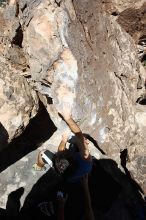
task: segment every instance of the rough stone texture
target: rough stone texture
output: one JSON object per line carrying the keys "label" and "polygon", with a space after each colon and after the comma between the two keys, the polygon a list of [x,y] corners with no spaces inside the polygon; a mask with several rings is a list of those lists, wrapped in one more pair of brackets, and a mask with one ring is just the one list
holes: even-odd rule
{"label": "rough stone texture", "polygon": [[145,14],[146,7],[146,3],[144,4],[143,4],[141,8],[138,9],[132,8],[125,10],[119,14],[118,20],[117,20],[120,24],[135,40],[138,44],[139,37],[140,39],[146,33],[145,29],[146,13]]}
{"label": "rough stone texture", "polygon": [[[29,81],[40,93],[53,99],[53,105],[57,110],[62,111],[63,107],[71,109],[74,118],[78,121],[84,132],[87,132],[97,140],[103,150],[120,164],[120,151],[133,145],[133,139],[138,131],[137,127],[140,122],[134,118],[137,113],[136,103],[137,99],[145,93],[144,80],[145,82],[145,71],[138,59],[135,43],[131,38],[117,23],[114,16],[110,16],[102,11],[102,5],[94,1],[87,2],[81,1],[74,1],[73,4],[69,1],[65,1],[61,3],[60,8],[54,1],[40,3],[31,18],[29,25],[25,21],[23,16],[26,12],[30,15],[33,11],[29,12],[30,6],[26,8],[20,18],[23,17],[23,21],[22,25],[24,30],[23,35],[23,47],[26,54],[30,68],[31,77]],[[143,145],[143,137],[138,133],[137,138],[141,143],[142,153],[145,148]],[[56,125],[62,130],[61,124],[56,113]],[[137,148],[137,142],[134,142],[135,148]],[[139,81],[141,81],[141,85],[139,87]],[[53,116],[55,114],[53,109]]]}
{"label": "rough stone texture", "polygon": [[[0,60],[0,113],[1,133],[2,131],[8,134],[4,138],[5,142],[9,142],[14,138],[22,133],[22,132],[29,122],[30,118],[34,117],[37,111],[38,107],[38,99],[36,95],[36,92],[30,89],[26,80],[19,75],[22,72],[19,72],[12,67],[5,59],[1,57]],[[1,149],[6,146],[3,146],[3,140],[1,144],[0,142],[0,149]]]}
{"label": "rough stone texture", "polygon": [[8,5],[5,17],[12,20],[9,24],[13,29],[6,33],[6,43],[5,56],[23,71],[23,75],[30,86],[39,93],[39,97],[44,104],[57,128],[59,133],[55,134],[54,140],[58,140],[59,136],[66,127],[65,123],[58,117],[58,111],[62,112],[64,108],[72,113],[73,117],[81,127],[83,131],[90,134],[98,143],[101,149],[111,158],[120,164],[120,151],[127,149],[129,158],[127,166],[132,176],[146,193],[145,170],[146,161],[145,134],[146,127],[144,122],[146,121],[145,106],[136,101],[145,95],[145,83],[146,73],[144,68],[138,58],[137,48],[135,42],[132,38],[120,25],[116,20],[115,12],[122,17],[122,11],[132,6],[137,9],[131,9],[133,14],[143,5],[143,1],[107,1],[87,1],[79,0],[58,2],[53,0],[37,1],[39,0],[32,1],[20,0],[19,3]]}
{"label": "rough stone texture", "polygon": [[138,9],[139,8],[145,3],[145,0],[126,0],[128,1],[124,0],[104,0],[102,1],[104,9],[108,12],[112,14],[112,12],[114,16],[117,16],[117,14],[127,9],[132,8]]}
{"label": "rough stone texture", "polygon": [[[34,117],[38,110],[38,100],[36,92],[30,88],[26,79],[21,76],[23,72],[22,68],[17,65],[17,70],[14,63],[24,64],[20,55],[20,52],[16,53],[11,50],[11,54],[10,52],[8,57],[12,59],[13,64],[8,61],[5,57],[5,53],[6,45],[5,47],[6,39],[5,35],[7,34],[6,25],[1,8],[1,31],[0,55],[0,130],[1,134],[0,143],[0,151],[13,139],[19,135],[20,135],[27,125],[32,117]],[[17,62],[13,62],[14,59]],[[8,49],[10,46],[8,44]]]}

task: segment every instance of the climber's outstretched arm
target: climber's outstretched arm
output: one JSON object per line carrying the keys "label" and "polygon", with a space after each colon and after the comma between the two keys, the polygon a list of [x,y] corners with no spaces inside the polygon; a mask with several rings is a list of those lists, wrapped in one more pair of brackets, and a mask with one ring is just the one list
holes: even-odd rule
{"label": "climber's outstretched arm", "polygon": [[66,147],[66,145],[68,138],[68,134],[66,133],[65,132],[62,136],[61,142],[60,143],[58,147],[58,152],[64,151]]}
{"label": "climber's outstretched arm", "polygon": [[81,130],[77,124],[69,114],[63,113],[65,114],[62,114],[63,117],[65,121],[69,127],[71,131],[75,134],[78,139],[78,143],[77,144],[80,152],[83,159],[89,159],[89,151],[88,146],[85,142],[85,140],[83,134]]}

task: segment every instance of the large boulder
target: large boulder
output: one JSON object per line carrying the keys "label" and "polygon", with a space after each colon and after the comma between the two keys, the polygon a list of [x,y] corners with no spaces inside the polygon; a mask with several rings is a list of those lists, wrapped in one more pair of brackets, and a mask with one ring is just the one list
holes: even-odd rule
{"label": "large boulder", "polygon": [[[1,33],[0,56],[0,131],[1,135],[0,142],[0,151],[7,146],[7,144],[22,133],[25,128],[28,124],[30,119],[35,116],[39,108],[37,95],[35,91],[30,88],[26,79],[22,75],[23,71],[22,68],[18,68],[7,59],[5,57],[5,42],[6,26],[2,11],[1,12],[1,21],[3,25],[1,27]],[[12,52],[13,59],[21,60],[20,53],[16,54]]]}
{"label": "large boulder", "polygon": [[[137,100],[145,95],[145,81],[146,73],[144,68],[138,58],[137,49],[135,42],[129,34],[118,23],[116,19],[117,14],[132,6],[136,8],[141,7],[143,1],[116,1],[109,2],[113,8],[108,9],[107,1],[101,2],[92,0],[88,1],[67,0],[61,1],[49,0],[37,0],[33,1],[21,0],[18,2],[12,1],[7,8],[6,18],[11,20],[9,27],[14,27],[7,34],[7,47],[5,56],[16,65],[28,67],[23,70],[22,75],[26,78],[25,80],[33,89],[37,91],[41,100],[44,104],[55,124],[61,132],[65,129],[65,125],[58,116],[58,113],[63,111],[64,106],[70,110],[74,118],[79,124],[84,132],[89,133],[98,143],[102,150],[119,164],[121,163],[120,155],[123,150],[127,148],[129,159],[127,165],[131,173],[135,179],[141,185],[142,189],[146,192],[144,167],[146,158],[145,153],[145,106],[141,105]],[[13,53],[21,55],[22,59],[14,59]]]}
{"label": "large boulder", "polygon": [[[45,1],[41,2],[37,1],[30,2],[26,2],[26,8],[20,0],[19,15],[19,22],[23,30],[23,40],[22,44],[24,53],[27,54],[27,61],[30,68],[29,75],[30,73],[29,83],[35,87],[44,97],[44,101],[47,107],[49,104],[47,99],[52,99],[53,103],[50,114],[54,115],[56,126],[62,129],[61,124],[56,112],[62,110],[65,103],[71,110],[73,117],[78,121],[84,132],[87,132],[97,140],[101,148],[111,157],[120,163],[120,152],[125,148],[129,149],[129,155],[131,150],[137,148],[141,145],[141,149],[132,158],[131,165],[134,158],[140,158],[143,153],[145,146],[144,136],[139,132],[140,122],[137,118],[139,110],[136,102],[145,92],[145,88],[144,84],[145,78],[145,71],[138,59],[135,43],[132,39],[120,26],[115,20],[115,16],[107,14],[103,9],[103,5],[94,1],[73,1],[61,1],[57,3],[54,1]],[[33,7],[35,7],[35,14],[33,8]]]}
{"label": "large boulder", "polygon": [[21,71],[18,71],[9,64],[5,59],[5,58],[0,57],[0,125],[0,129],[2,136],[0,140],[0,150],[5,147],[5,145],[13,139],[20,135],[25,128],[28,124],[30,119],[36,115],[38,107],[38,99],[35,91],[30,89],[26,80],[26,79],[22,78],[21,73]]}

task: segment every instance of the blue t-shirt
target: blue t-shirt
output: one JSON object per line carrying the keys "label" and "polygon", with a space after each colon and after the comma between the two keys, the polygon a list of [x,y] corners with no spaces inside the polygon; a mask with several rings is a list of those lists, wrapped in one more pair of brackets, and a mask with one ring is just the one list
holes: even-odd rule
{"label": "blue t-shirt", "polygon": [[82,178],[82,177],[91,172],[92,168],[92,161],[90,161],[82,159],[82,158],[79,152],[76,152],[74,155],[74,159],[77,164],[77,168],[73,175],[67,179],[69,183],[70,182],[76,182]]}

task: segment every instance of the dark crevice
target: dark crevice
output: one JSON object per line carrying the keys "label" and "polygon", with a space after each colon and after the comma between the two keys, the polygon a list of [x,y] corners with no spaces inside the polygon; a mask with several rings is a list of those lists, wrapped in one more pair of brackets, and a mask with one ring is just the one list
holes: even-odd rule
{"label": "dark crevice", "polygon": [[141,99],[141,97],[139,97],[136,102],[137,103],[139,103]]}
{"label": "dark crevice", "polygon": [[15,16],[18,17],[19,13],[19,5],[17,1],[16,4],[16,12]]}
{"label": "dark crevice", "polygon": [[6,147],[8,144],[9,135],[7,131],[4,126],[0,123],[0,150],[1,152],[2,148]]}
{"label": "dark crevice", "polygon": [[49,104],[53,104],[53,99],[50,97],[46,97],[47,99],[47,103]]}
{"label": "dark crevice", "polygon": [[31,77],[31,75],[26,75],[24,76],[26,79],[30,79]]}
{"label": "dark crevice", "polygon": [[20,27],[16,30],[16,34],[12,41],[12,44],[19,46],[21,48],[22,48],[23,36],[23,32],[21,28],[21,26],[18,26]]}
{"label": "dark crevice", "polygon": [[146,62],[146,55],[145,53],[141,60],[142,64],[144,62]]}
{"label": "dark crevice", "polygon": [[123,167],[126,167],[126,165],[128,158],[128,153],[127,149],[123,149],[125,150],[122,150],[120,154],[121,164]]}
{"label": "dark crevice", "polygon": [[49,87],[50,86],[52,85],[52,83],[45,79],[44,78],[42,84],[43,82],[46,86],[46,83]]}
{"label": "dark crevice", "polygon": [[21,10],[23,12],[27,7],[27,3],[25,3],[25,4]]}
{"label": "dark crevice", "polygon": [[22,69],[23,72],[26,72],[27,70],[27,68]]}
{"label": "dark crevice", "polygon": [[61,4],[61,0],[55,0],[55,2],[58,6],[59,8]]}
{"label": "dark crevice", "polygon": [[146,98],[143,98],[143,99],[140,97],[139,97],[136,102],[137,103],[141,105],[146,105]]}
{"label": "dark crevice", "polygon": [[143,35],[143,36],[139,38],[139,40],[138,44],[144,46],[146,43],[146,35]]}
{"label": "dark crevice", "polygon": [[41,82],[41,86],[42,85],[46,87],[49,87],[50,89],[50,85],[47,84],[49,83]]}
{"label": "dark crevice", "polygon": [[137,89],[142,89],[143,85],[143,82],[141,76],[139,74],[139,77],[137,85]]}
{"label": "dark crevice", "polygon": [[124,169],[126,175],[128,179],[131,184],[135,189],[143,194],[144,193],[142,189],[133,179],[130,172],[129,171],[126,166],[127,162],[129,159],[128,154],[128,150],[127,149],[123,149],[125,150],[121,151],[120,157],[121,161],[121,165]]}
{"label": "dark crevice", "polygon": [[111,15],[116,16],[120,15],[119,14],[118,12],[114,11],[114,13],[113,11]]}

